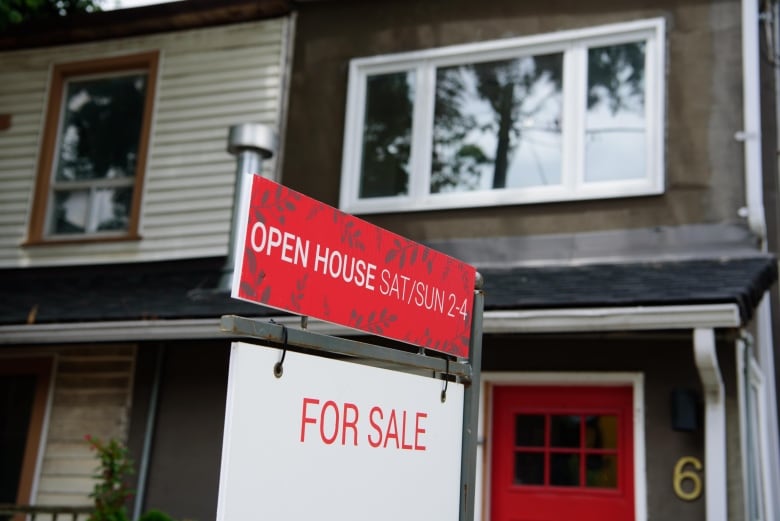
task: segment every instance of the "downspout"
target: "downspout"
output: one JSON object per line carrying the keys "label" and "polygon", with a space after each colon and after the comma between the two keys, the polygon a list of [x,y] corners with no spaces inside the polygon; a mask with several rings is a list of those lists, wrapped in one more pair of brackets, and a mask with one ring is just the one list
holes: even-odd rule
{"label": "downspout", "polygon": [[728,521],[727,485],[726,477],[728,472],[726,457],[726,420],[724,387],[716,355],[714,330],[710,328],[696,328],[694,332],[694,358],[702,384],[705,401],[705,455],[706,521]]}
{"label": "downspout", "polygon": [[165,356],[165,344],[159,344],[157,348],[157,356],[148,409],[143,441],[142,453],[139,464],[138,479],[136,487],[136,492],[133,509],[133,519],[137,521],[142,514],[147,488],[148,472],[150,464],[153,438],[155,430],[163,364]]}
{"label": "downspout", "polygon": [[746,206],[740,210],[740,215],[747,218],[749,229],[761,240],[762,250],[766,251],[766,224],[764,212],[763,197],[762,160],[759,58],[759,13],[758,0],[742,0],[742,52],[743,74],[743,129],[735,134],[735,138],[744,143],[744,155]]}
{"label": "downspout", "polygon": [[[766,235],[766,222],[763,201],[762,134],[761,128],[760,47],[759,43],[760,19],[758,0],[742,0],[743,101],[744,130],[736,135],[744,140],[746,195],[746,207],[745,211],[750,229],[761,240],[761,251],[768,252],[768,243]],[[768,405],[767,434],[770,438],[770,454],[767,459],[773,488],[780,486],[780,456],[777,400],[776,395],[774,348],[771,305],[767,291],[756,311],[756,328],[757,334],[756,345],[760,366],[766,382],[764,387]],[[775,513],[780,512],[780,498],[773,494],[767,501],[773,502]]]}

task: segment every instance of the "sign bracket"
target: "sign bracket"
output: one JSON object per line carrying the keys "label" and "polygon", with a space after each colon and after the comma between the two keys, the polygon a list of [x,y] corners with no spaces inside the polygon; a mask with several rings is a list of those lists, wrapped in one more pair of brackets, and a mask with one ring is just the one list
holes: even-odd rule
{"label": "sign bracket", "polygon": [[297,329],[270,322],[233,315],[225,315],[221,317],[220,326],[221,331],[240,337],[262,340],[278,344],[285,344],[321,352],[338,354],[358,358],[390,363],[412,369],[429,370],[458,377],[464,383],[471,382],[473,378],[471,364],[460,360],[448,362],[443,358],[408,352],[344,338],[325,335],[301,329]]}

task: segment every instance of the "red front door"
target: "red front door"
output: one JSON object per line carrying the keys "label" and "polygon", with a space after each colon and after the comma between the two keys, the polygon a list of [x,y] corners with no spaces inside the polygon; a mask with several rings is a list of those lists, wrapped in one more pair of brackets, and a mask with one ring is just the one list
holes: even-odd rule
{"label": "red front door", "polygon": [[633,404],[632,387],[496,386],[493,391],[491,473],[491,521],[628,521],[634,519]]}

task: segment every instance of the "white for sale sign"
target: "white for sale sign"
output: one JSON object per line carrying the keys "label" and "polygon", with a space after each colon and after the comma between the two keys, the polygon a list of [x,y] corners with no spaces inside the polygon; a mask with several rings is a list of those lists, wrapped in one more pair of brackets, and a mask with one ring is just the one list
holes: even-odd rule
{"label": "white for sale sign", "polygon": [[441,401],[442,380],[291,352],[285,355],[283,377],[275,378],[273,369],[281,350],[237,342],[232,345],[225,421],[217,519],[221,521],[273,520],[277,521],[317,519],[346,521],[417,520],[458,520],[463,402],[463,385],[448,383],[446,402]]}

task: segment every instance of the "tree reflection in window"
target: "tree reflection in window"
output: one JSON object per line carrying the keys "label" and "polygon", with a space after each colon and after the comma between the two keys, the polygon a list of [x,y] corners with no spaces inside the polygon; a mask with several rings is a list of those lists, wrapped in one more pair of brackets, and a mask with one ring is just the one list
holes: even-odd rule
{"label": "tree reflection in window", "polygon": [[562,54],[557,53],[437,69],[431,184],[431,193],[535,186],[560,183],[561,171]]}
{"label": "tree reflection in window", "polygon": [[640,179],[645,177],[646,154],[645,81],[645,42],[635,42],[626,44],[592,48],[588,49],[588,80],[585,147],[585,181],[604,181],[630,179]]}
{"label": "tree reflection in window", "polygon": [[407,194],[410,168],[409,162],[410,158],[414,92],[413,87],[414,73],[410,71],[370,76],[367,80],[366,91],[366,101],[360,185],[360,198],[395,196]]}
{"label": "tree reflection in window", "polygon": [[63,111],[58,138],[59,144],[55,159],[54,178],[52,184],[54,207],[50,217],[49,232],[53,234],[77,234],[127,230],[129,221],[147,83],[147,73],[132,73],[99,78],[69,80],[66,85]]}

